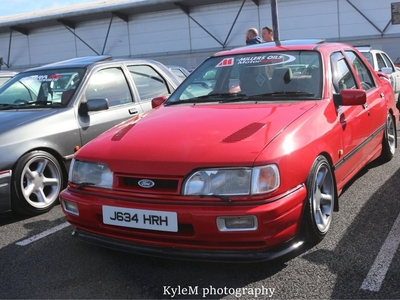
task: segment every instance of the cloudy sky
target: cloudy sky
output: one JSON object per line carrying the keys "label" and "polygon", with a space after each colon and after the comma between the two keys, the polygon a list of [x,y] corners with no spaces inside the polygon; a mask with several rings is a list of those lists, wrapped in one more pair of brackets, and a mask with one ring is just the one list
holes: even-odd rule
{"label": "cloudy sky", "polygon": [[81,4],[97,2],[105,2],[103,3],[112,2],[117,2],[114,0],[1,0],[2,6],[0,10],[0,17],[9,16],[24,13],[39,11],[49,9],[57,8],[74,5]]}

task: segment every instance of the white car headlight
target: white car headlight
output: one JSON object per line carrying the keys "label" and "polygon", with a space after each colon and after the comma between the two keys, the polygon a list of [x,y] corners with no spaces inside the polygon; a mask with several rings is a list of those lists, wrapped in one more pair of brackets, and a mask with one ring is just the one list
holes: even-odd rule
{"label": "white car headlight", "polygon": [[97,163],[80,161],[73,159],[70,167],[68,180],[74,184],[78,184],[94,186],[98,187],[111,189],[113,182],[113,174],[107,165],[101,163]]}
{"label": "white car headlight", "polygon": [[253,195],[271,192],[279,187],[280,181],[279,171],[276,165],[267,165],[267,166],[248,168],[234,168],[212,169],[199,170],[189,176],[184,184],[183,191],[183,195]]}

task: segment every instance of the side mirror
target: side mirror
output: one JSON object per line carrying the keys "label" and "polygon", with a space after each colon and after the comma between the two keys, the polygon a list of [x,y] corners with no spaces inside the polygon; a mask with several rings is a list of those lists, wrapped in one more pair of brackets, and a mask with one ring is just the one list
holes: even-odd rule
{"label": "side mirror", "polygon": [[103,98],[99,99],[90,99],[86,102],[82,102],[79,107],[79,109],[78,111],[80,115],[89,115],[87,114],[91,111],[99,111],[106,110],[109,108],[108,101],[106,98]]}
{"label": "side mirror", "polygon": [[165,96],[159,96],[161,97],[157,97],[153,98],[151,102],[152,108],[155,108],[161,105],[166,101],[167,97]]}
{"label": "side mirror", "polygon": [[389,74],[388,75],[392,74],[393,71],[391,67],[382,67],[380,71],[385,74]]}
{"label": "side mirror", "polygon": [[358,89],[343,89],[340,94],[341,98],[341,102],[340,105],[347,106],[351,106],[364,105],[366,102],[366,97],[367,99],[366,93],[364,90]]}
{"label": "side mirror", "polygon": [[378,71],[376,72],[379,77],[387,80],[390,81],[390,79],[389,75],[383,72]]}

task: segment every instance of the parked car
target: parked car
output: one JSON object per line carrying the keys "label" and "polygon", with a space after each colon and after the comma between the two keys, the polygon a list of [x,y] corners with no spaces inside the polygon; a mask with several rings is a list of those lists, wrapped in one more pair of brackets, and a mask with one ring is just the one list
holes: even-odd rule
{"label": "parked car", "polygon": [[394,60],[394,64],[398,69],[400,66],[400,57],[397,57],[395,61]]}
{"label": "parked car", "polygon": [[0,212],[4,213],[12,210],[18,213],[33,215],[49,211],[58,201],[59,192],[66,186],[69,164],[76,150],[101,133],[113,126],[125,120],[138,115],[152,108],[151,102],[152,98],[162,96],[168,97],[180,83],[174,75],[162,64],[153,60],[135,59],[113,59],[109,56],[92,56],[76,58],[47,65],[22,72],[3,85],[0,89],[0,160]]}
{"label": "parked car", "polygon": [[399,99],[400,95],[400,71],[395,65],[389,56],[382,50],[372,49],[368,47],[359,47],[358,50],[366,57],[368,61],[373,67],[375,71],[380,71],[388,75],[395,94],[396,103]]}
{"label": "parked car", "polygon": [[[241,261],[260,261],[275,258],[297,248],[305,241],[316,243],[325,237],[332,224],[334,213],[338,208],[339,196],[346,185],[367,163],[380,157],[384,162],[392,159],[397,145],[396,128],[399,118],[391,85],[377,74],[363,56],[350,45],[309,40],[301,41],[283,41],[278,45],[267,43],[220,52],[203,62],[177,89],[164,103],[162,98],[153,99],[155,109],[120,124],[88,143],[75,154],[70,171],[68,187],[61,192],[60,198],[67,221],[75,227],[74,236],[85,241],[110,248],[157,256],[200,260]],[[308,65],[300,73],[297,69],[300,63]],[[294,73],[290,66],[297,68]]]}
{"label": "parked car", "polygon": [[188,77],[190,73],[189,72],[188,70],[183,67],[174,65],[167,65],[168,68],[182,81]]}
{"label": "parked car", "polygon": [[2,85],[17,74],[19,72],[9,71],[3,70],[5,71],[0,71],[0,86]]}

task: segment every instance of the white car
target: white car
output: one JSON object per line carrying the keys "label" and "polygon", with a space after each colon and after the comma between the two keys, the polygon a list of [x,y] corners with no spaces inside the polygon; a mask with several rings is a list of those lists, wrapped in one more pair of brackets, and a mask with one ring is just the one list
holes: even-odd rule
{"label": "white car", "polygon": [[1,69],[0,74],[0,86],[2,85],[17,74],[18,74],[18,72],[10,71],[7,70],[3,71]]}
{"label": "white car", "polygon": [[375,71],[380,71],[388,75],[395,94],[395,98],[396,102],[399,102],[400,90],[400,71],[394,64],[390,57],[382,50],[372,49],[368,47],[357,47],[358,50],[363,54],[373,67]]}

